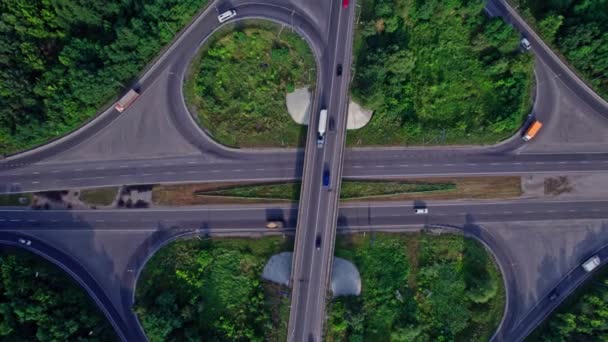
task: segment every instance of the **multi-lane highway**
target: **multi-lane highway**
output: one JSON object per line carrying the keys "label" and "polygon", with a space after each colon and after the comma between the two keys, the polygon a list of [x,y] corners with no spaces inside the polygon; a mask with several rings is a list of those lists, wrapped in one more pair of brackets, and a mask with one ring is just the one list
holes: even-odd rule
{"label": "multi-lane highway", "polygon": [[[71,275],[84,285],[100,306],[118,330],[123,332],[128,341],[141,341],[141,336],[137,338],[138,322],[131,309],[137,276],[150,256],[162,246],[180,236],[208,235],[257,236],[264,234],[293,234],[297,218],[297,208],[287,204],[268,208],[264,206],[213,206],[182,208],[47,211],[23,209],[4,209],[0,211],[0,231],[4,242],[16,245],[19,237],[25,236],[33,241],[31,249],[68,268]],[[608,201],[502,201],[498,202],[429,202],[429,215],[418,215],[413,212],[411,203],[394,202],[378,202],[343,204],[339,209],[338,229],[343,232],[364,231],[396,231],[415,230],[424,227],[450,227],[480,240],[490,247],[505,276],[508,305],[504,320],[497,332],[498,341],[518,341],[512,337],[534,327],[538,319],[529,321],[515,314],[522,305],[521,290],[513,278],[512,263],[503,253],[511,248],[507,241],[495,239],[483,225],[493,222],[521,222],[590,219],[608,219]],[[121,232],[126,240],[133,234],[147,233],[151,236],[140,248],[132,249],[103,250],[103,256],[99,255],[86,243],[71,245],[71,252],[56,256],[48,251],[50,247],[43,240],[49,235],[70,237],[72,233],[87,233],[101,233]],[[121,278],[116,281],[104,282],[94,278],[74,257],[87,256],[94,258],[107,258],[108,254],[114,260],[125,258],[129,261],[126,272],[119,272]],[[264,227],[269,217],[284,219],[285,229],[269,230]],[[570,287],[577,285],[586,276],[575,272],[566,278]],[[98,270],[96,274],[112,277],[116,270],[111,268]],[[538,306],[526,315],[534,318],[534,312],[546,312],[543,306]],[[115,288],[99,289],[101,284],[114,284]],[[108,291],[124,292],[121,296],[111,296]],[[564,296],[568,287],[560,283]],[[113,267],[113,263],[102,263],[103,267]],[[513,234],[526,232],[514,230]]]}
{"label": "multi-lane highway", "polygon": [[[341,75],[331,73],[316,107],[311,116],[304,160],[301,195],[299,205],[301,215],[298,216],[291,278],[292,296],[287,338],[290,341],[322,341],[325,318],[325,304],[328,297],[328,285],[333,264],[333,256],[340,189],[342,177],[343,155],[346,133],[347,112],[353,29],[354,23],[354,1],[345,9],[339,2],[333,2],[330,12],[330,26],[331,38],[324,56],[327,64],[332,66],[335,71],[340,64],[344,70]],[[320,117],[315,114],[322,108],[328,111],[328,119],[328,128],[322,147],[317,144],[317,129]]]}

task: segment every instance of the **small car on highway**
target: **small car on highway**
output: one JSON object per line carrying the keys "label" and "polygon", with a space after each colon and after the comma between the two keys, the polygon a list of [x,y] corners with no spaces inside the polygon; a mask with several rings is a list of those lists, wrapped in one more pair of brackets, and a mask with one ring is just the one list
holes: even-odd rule
{"label": "small car on highway", "polygon": [[31,244],[31,240],[27,240],[22,238],[20,238],[19,237],[18,242],[27,246],[30,246]]}
{"label": "small car on highway", "polygon": [[236,16],[236,10],[232,9],[222,13],[218,16],[218,20],[221,24],[222,23]]}
{"label": "small car on highway", "polygon": [[343,8],[347,8],[349,4],[349,0],[343,0],[342,2]]}
{"label": "small car on highway", "polygon": [[521,46],[527,51],[528,49],[529,51],[531,47],[531,43],[526,39],[528,38],[522,38],[521,42]]}
{"label": "small car on highway", "polygon": [[330,180],[330,176],[329,169],[325,168],[323,172],[323,187],[325,187],[329,188]]}
{"label": "small car on highway", "polygon": [[316,250],[319,250],[321,246],[321,236],[319,235],[317,235],[315,242],[315,246]]}
{"label": "small car on highway", "polygon": [[282,221],[268,221],[266,225],[266,228],[269,229],[279,229],[283,228],[284,225]]}
{"label": "small car on highway", "polygon": [[554,288],[549,294],[549,300],[552,301],[556,300],[559,296],[560,293],[559,292],[557,288]]}
{"label": "small car on highway", "polygon": [[341,64],[338,64],[336,70],[336,72],[337,76],[341,76],[342,74],[343,69]]}
{"label": "small car on highway", "polygon": [[414,208],[414,213],[417,214],[428,214],[428,208],[424,207],[417,207],[419,208]]}

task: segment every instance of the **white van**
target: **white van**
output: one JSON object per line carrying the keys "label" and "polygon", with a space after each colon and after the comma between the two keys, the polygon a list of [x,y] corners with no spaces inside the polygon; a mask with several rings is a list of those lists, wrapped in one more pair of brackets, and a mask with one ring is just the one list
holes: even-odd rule
{"label": "white van", "polygon": [[222,13],[218,16],[218,20],[221,24],[222,23],[236,16],[236,10],[232,9]]}
{"label": "white van", "polygon": [[582,265],[583,269],[587,272],[589,272],[593,271],[596,267],[600,265],[600,259],[598,255],[594,255],[583,263]]}

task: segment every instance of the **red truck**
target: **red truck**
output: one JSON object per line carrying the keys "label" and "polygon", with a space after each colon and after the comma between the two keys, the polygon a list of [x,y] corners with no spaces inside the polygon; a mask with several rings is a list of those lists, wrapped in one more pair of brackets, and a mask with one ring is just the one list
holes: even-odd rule
{"label": "red truck", "polygon": [[139,93],[136,90],[132,89],[120,99],[115,106],[115,109],[119,111],[119,112],[123,112],[126,109],[139,97]]}

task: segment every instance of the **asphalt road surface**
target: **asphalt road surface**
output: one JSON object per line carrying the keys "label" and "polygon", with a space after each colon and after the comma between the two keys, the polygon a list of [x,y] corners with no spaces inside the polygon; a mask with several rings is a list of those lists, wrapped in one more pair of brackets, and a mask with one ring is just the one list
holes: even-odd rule
{"label": "asphalt road surface", "polygon": [[[329,280],[333,263],[333,256],[336,227],[346,131],[347,111],[355,5],[353,0],[346,10],[339,1],[333,1],[330,12],[330,36],[329,43],[324,55],[325,70],[336,70],[339,63],[344,69],[341,77],[334,72],[328,75],[329,80],[319,86],[323,89],[321,96],[313,110],[309,127],[318,128],[319,109],[328,109],[327,129],[323,146],[318,147],[316,143],[318,129],[309,129],[304,162],[299,214],[297,224],[291,279],[292,297],[287,336],[288,341],[305,341],[313,342],[322,340]],[[324,173],[328,173],[329,181],[328,186],[323,185]]]}
{"label": "asphalt road surface", "polygon": [[[134,273],[125,273],[123,277],[131,277],[120,282],[122,291],[126,291],[122,301],[116,302],[112,299],[103,299],[105,293],[99,289],[92,295],[102,299],[96,301],[112,319],[117,329],[124,329],[119,322],[129,322],[127,332],[136,335],[135,325],[139,326],[136,318],[130,310],[136,281],[135,275],[143,268],[150,254],[175,237],[187,234],[209,235],[228,234],[243,236],[266,234],[293,233],[297,218],[297,209],[289,205],[279,205],[272,208],[261,206],[213,206],[188,208],[49,211],[22,209],[5,209],[0,211],[0,234],[13,234],[2,241],[16,244],[18,237],[25,236],[34,241],[31,248],[46,250],[50,247],[36,237],[38,232],[69,235],[69,231],[153,231],[161,236],[154,240],[152,248],[142,248],[142,255],[137,255],[129,268],[139,271]],[[345,232],[378,230],[391,231],[400,231],[408,227],[454,227],[480,239],[490,247],[503,270],[508,292],[516,290],[516,282],[512,277],[509,260],[500,254],[511,247],[501,244],[508,240],[494,241],[480,227],[489,222],[569,220],[583,218],[608,219],[608,201],[503,201],[499,202],[474,202],[464,203],[436,202],[428,203],[429,215],[414,214],[411,203],[396,202],[356,203],[343,205],[339,210],[338,229]],[[510,294],[507,314],[497,334],[498,341],[512,341],[511,336],[526,333],[520,329],[533,329],[526,324],[536,324],[534,320],[522,319],[512,314],[521,299],[517,294]],[[49,252],[52,257],[68,267],[71,275],[84,279],[90,276],[80,264],[66,256],[59,257]],[[583,280],[575,273],[559,285],[565,297],[567,286],[576,286]],[[281,219],[285,221],[285,228],[275,231],[264,228],[268,219]],[[96,281],[88,278],[86,288],[95,288]],[[535,310],[543,310],[542,302]],[[84,254],[91,253],[88,246]],[[527,317],[536,317],[531,312]],[[113,274],[109,271],[101,274]]]}

